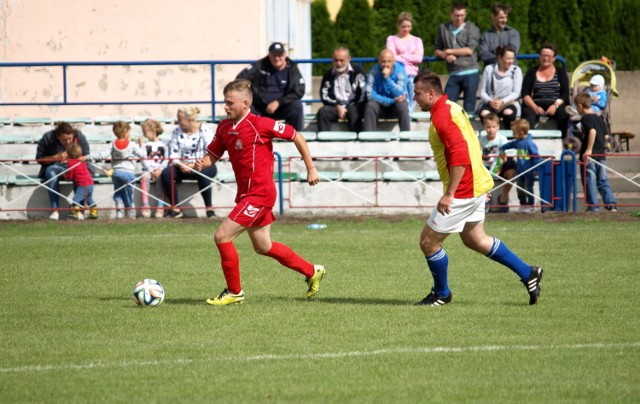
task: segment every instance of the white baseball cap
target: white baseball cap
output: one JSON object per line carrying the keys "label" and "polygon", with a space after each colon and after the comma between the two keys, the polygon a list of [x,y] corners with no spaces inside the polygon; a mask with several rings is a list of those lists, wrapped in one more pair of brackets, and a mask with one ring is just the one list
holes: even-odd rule
{"label": "white baseball cap", "polygon": [[602,87],[605,85],[605,80],[603,76],[598,74],[599,75],[595,75],[590,79],[589,83],[592,85],[596,85]]}

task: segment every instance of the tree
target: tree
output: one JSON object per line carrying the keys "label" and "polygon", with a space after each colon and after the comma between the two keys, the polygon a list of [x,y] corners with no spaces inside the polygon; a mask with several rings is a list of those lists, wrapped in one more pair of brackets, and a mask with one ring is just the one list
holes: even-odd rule
{"label": "tree", "polygon": [[614,3],[616,7],[614,13],[616,24],[616,34],[615,47],[612,51],[611,56],[607,55],[615,61],[619,70],[633,70],[640,69],[640,47],[636,39],[640,37],[640,26],[638,22],[640,18],[640,4],[635,0],[621,0]]}
{"label": "tree", "polygon": [[584,58],[588,60],[598,59],[603,55],[611,56],[616,33],[613,29],[613,17],[610,3],[608,1],[596,0],[582,0],[580,6],[582,13],[582,21],[585,50]]}
{"label": "tree", "polygon": [[[312,58],[328,58],[332,56],[333,49],[337,46],[336,31],[328,10],[326,0],[316,0],[311,5],[312,37]],[[313,64],[313,75],[322,75],[327,66],[320,64]]]}
{"label": "tree", "polygon": [[567,63],[567,68],[570,72],[584,58],[583,45],[583,38],[581,24],[581,14],[576,0],[567,0],[560,2],[553,0],[538,0],[532,3],[529,10],[530,32],[531,41],[537,52],[539,46],[546,42],[554,43],[558,49],[558,54],[564,57]]}
{"label": "tree", "polygon": [[337,36],[337,40],[340,45],[348,47],[351,51],[351,56],[364,57],[368,57],[377,56],[379,46],[372,40],[373,35],[373,14],[367,0],[344,0],[344,1],[336,17],[335,25]]}

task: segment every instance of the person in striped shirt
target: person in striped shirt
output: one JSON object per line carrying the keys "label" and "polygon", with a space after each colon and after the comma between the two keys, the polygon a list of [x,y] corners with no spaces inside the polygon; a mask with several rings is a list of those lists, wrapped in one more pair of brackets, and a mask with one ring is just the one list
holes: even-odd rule
{"label": "person in striped shirt", "polygon": [[415,79],[415,99],[422,110],[431,112],[431,125],[429,129],[429,141],[432,147],[439,174],[443,182],[444,192],[431,214],[421,233],[420,245],[434,280],[434,285],[430,292],[418,305],[440,306],[452,302],[452,294],[448,284],[448,255],[441,245],[451,233],[459,233],[464,245],[507,267],[517,274],[529,293],[529,305],[537,304],[540,293],[540,283],[543,272],[542,268],[529,265],[512,252],[501,240],[486,234],[484,229],[485,211],[485,202],[489,192],[493,186],[493,181],[489,172],[483,165],[481,149],[475,132],[464,109],[443,94],[442,84],[438,76],[431,72],[420,72]]}

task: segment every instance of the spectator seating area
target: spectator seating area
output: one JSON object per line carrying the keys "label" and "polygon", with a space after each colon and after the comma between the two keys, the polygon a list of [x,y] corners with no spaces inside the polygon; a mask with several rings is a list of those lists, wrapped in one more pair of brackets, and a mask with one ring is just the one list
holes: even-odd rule
{"label": "spectator seating area", "polygon": [[[362,199],[365,206],[380,206],[380,196],[360,198],[352,194],[366,192],[375,187],[371,183],[399,183],[398,188],[391,191],[396,196],[416,185],[423,188],[429,183],[430,190],[442,190],[428,139],[429,121],[423,120],[412,122],[412,131],[401,132],[397,130],[397,125],[390,130],[357,133],[346,131],[317,132],[308,130],[302,132],[314,157],[323,182],[337,187],[326,202],[312,202],[314,206],[350,206],[350,201]],[[47,200],[46,191],[37,177],[39,166],[34,160],[37,142],[45,132],[53,129],[53,121],[31,119],[29,123],[13,121],[0,126],[0,187],[4,190],[1,202],[3,209],[17,209],[26,205],[28,209],[45,209],[41,215],[46,216]],[[282,177],[286,185],[283,190],[290,206],[295,206],[296,195],[300,194],[304,200],[313,192],[306,184],[306,171],[293,142],[275,141],[274,150],[282,159]],[[122,118],[98,117],[82,121],[70,119],[87,136],[92,150],[100,150],[113,140],[111,123]],[[235,179],[229,163],[224,160],[218,164],[219,173],[213,186],[215,206],[233,206],[234,185]],[[534,130],[532,133],[543,155],[559,157],[562,147],[559,130]],[[111,178],[96,170],[96,199],[100,198],[99,206],[109,208],[113,202],[109,196],[112,191]],[[197,193],[197,187],[188,181],[180,187],[187,187],[181,194],[194,196],[189,203],[199,204],[202,200]],[[163,121],[165,132],[161,137],[167,141],[175,125],[174,121],[167,118]],[[136,138],[142,134],[139,125],[132,125],[132,137]],[[63,182],[63,193],[72,194],[71,185]],[[411,201],[393,200],[392,205],[411,205]],[[25,198],[25,202],[6,204],[16,197]],[[135,124],[144,121],[144,116],[130,121]],[[401,198],[412,199],[411,191],[406,191],[408,195]],[[422,193],[438,194],[422,189]],[[425,199],[420,205],[428,204]]]}

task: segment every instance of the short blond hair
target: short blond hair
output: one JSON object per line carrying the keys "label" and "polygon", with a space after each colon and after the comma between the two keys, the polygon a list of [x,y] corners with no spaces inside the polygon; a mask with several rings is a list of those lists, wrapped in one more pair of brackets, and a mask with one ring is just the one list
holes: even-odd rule
{"label": "short blond hair", "polygon": [[148,129],[152,131],[157,135],[161,135],[164,131],[161,125],[157,120],[151,119],[147,119],[141,123],[141,127],[144,132],[147,128]]}
{"label": "short blond hair", "polygon": [[223,94],[226,95],[231,92],[235,92],[240,94],[250,101],[253,99],[252,88],[251,90],[252,85],[251,81],[244,79],[237,79],[230,82],[225,86],[223,90]]}
{"label": "short blond hair", "polygon": [[75,159],[83,155],[81,146],[77,143],[70,143],[66,148],[66,152],[69,157]]}
{"label": "short blond hair", "polygon": [[187,119],[195,121],[198,117],[201,111],[199,107],[195,106],[190,106],[188,107],[183,107],[178,109],[177,113],[183,113]]}
{"label": "short blond hair", "polygon": [[524,134],[525,135],[529,133],[530,127],[528,120],[524,119],[517,119],[512,122],[511,126],[511,130],[512,130],[514,134],[520,134],[520,135]]}
{"label": "short blond hair", "polygon": [[118,121],[113,124],[113,131],[117,138],[119,139],[123,138],[125,134],[131,130],[131,127],[129,123],[124,121]]}

